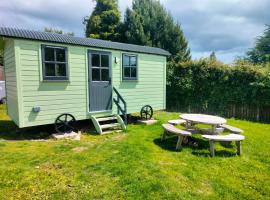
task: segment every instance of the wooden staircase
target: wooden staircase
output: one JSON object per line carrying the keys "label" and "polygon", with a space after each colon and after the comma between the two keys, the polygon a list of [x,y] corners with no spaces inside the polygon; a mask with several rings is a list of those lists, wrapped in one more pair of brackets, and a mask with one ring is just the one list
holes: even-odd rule
{"label": "wooden staircase", "polygon": [[117,115],[112,115],[99,117],[91,116],[91,119],[95,127],[96,131],[100,134],[106,134],[114,132],[119,132],[125,130],[126,130],[126,126],[120,115],[116,114]]}
{"label": "wooden staircase", "polygon": [[[94,125],[97,132],[97,133],[102,134],[104,134],[114,132],[118,132],[124,130],[126,130],[127,126],[127,106],[126,102],[119,92],[117,90],[114,86],[113,89],[113,90],[116,96],[116,97],[113,98],[113,101],[117,108],[117,113],[119,114],[105,116],[99,117],[92,116],[90,117]],[[124,120],[121,118],[120,114],[123,116]]]}

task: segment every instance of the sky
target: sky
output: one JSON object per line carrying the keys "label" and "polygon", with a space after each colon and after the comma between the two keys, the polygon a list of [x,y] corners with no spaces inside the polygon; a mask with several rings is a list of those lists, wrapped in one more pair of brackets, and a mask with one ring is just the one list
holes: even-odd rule
{"label": "sky", "polygon": [[[232,63],[235,57],[244,55],[246,51],[254,45],[254,41],[257,36],[261,35],[265,28],[265,24],[270,24],[270,0],[159,0],[174,17],[175,21],[179,22],[189,43],[193,59],[197,59],[209,56],[212,51],[215,51],[217,58],[226,63]],[[0,26],[4,26],[29,29],[32,30],[42,30],[46,27],[51,27],[61,29],[68,32],[74,32],[76,36],[84,37],[84,26],[82,23],[84,17],[90,15],[95,5],[94,0],[78,0],[74,1],[68,0],[1,0],[0,7]],[[131,7],[132,0],[119,0],[119,8],[123,15],[127,7]]]}

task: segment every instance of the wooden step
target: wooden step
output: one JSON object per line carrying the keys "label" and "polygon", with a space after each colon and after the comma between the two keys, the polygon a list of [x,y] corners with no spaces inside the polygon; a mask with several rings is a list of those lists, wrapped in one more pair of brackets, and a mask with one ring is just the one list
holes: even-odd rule
{"label": "wooden step", "polygon": [[115,114],[117,115],[110,115],[97,117],[93,116],[91,116],[91,119],[94,125],[97,132],[97,133],[101,134],[105,133],[104,134],[110,133],[109,131],[113,132],[118,131],[126,130],[126,127],[122,119],[119,115]]}
{"label": "wooden step", "polygon": [[100,125],[100,126],[102,130],[105,129],[113,128],[118,127],[122,126],[121,125],[120,123],[110,123],[112,124],[108,124]]}
{"label": "wooden step", "polygon": [[117,117],[113,116],[109,116],[111,117],[105,117],[97,118],[97,121],[100,122],[108,121],[113,120],[117,120]]}
{"label": "wooden step", "polygon": [[104,131],[101,133],[102,135],[114,133],[119,133],[124,131],[122,130],[117,130],[119,129],[115,130],[112,130]]}

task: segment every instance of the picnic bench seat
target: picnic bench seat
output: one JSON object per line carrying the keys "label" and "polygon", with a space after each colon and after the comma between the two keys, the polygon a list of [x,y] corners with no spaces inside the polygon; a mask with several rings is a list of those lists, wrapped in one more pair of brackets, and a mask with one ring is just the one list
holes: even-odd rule
{"label": "picnic bench seat", "polygon": [[202,135],[203,138],[209,140],[210,149],[210,153],[213,158],[215,156],[214,143],[215,142],[231,142],[235,141],[237,146],[237,154],[240,155],[241,155],[242,151],[241,146],[241,141],[245,139],[246,138],[242,135],[236,134],[230,134],[226,135]]}
{"label": "picnic bench seat", "polygon": [[223,124],[221,125],[220,126],[220,127],[225,129],[226,130],[227,130],[232,133],[238,134],[242,134],[244,131],[236,127],[230,126],[232,125]]}
{"label": "picnic bench seat", "polygon": [[164,132],[161,138],[162,142],[168,135],[174,135],[178,136],[178,142],[177,140],[176,150],[182,149],[181,148],[182,142],[184,138],[184,137],[189,136],[191,136],[191,133],[187,131],[179,129],[174,126],[170,124],[162,124],[162,126],[164,130]]}
{"label": "picnic bench seat", "polygon": [[179,125],[187,123],[186,122],[186,120],[180,119],[176,119],[174,120],[168,120],[168,123],[172,125]]}

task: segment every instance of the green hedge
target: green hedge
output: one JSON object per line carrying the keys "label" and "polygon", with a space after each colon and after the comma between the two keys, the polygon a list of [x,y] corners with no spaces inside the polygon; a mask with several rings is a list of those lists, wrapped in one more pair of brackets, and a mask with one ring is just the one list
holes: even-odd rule
{"label": "green hedge", "polygon": [[269,67],[253,66],[244,64],[240,64],[236,66],[225,65],[217,61],[212,61],[208,59],[203,59],[196,61],[191,61],[183,63],[169,63],[168,70],[167,93],[167,109],[185,112],[201,112],[222,115],[228,117],[234,117],[252,120],[265,121],[270,121],[270,72]]}

